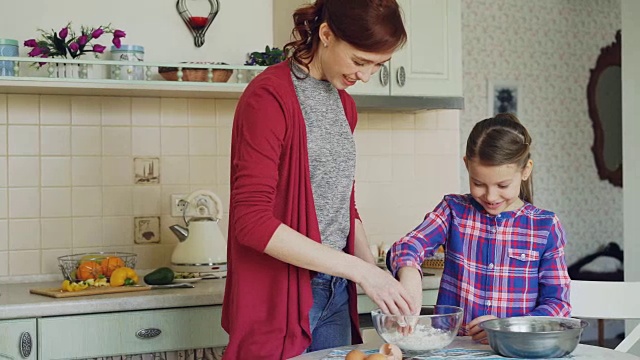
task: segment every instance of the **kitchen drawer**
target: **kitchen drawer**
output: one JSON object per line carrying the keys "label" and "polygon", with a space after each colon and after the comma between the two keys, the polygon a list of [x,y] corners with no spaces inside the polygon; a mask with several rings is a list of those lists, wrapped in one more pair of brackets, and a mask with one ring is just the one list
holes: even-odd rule
{"label": "kitchen drawer", "polygon": [[0,359],[36,359],[36,346],[37,344],[36,319],[22,319],[20,320],[8,320],[0,321]]}
{"label": "kitchen drawer", "polygon": [[175,309],[140,311],[42,318],[38,320],[39,352],[39,359],[54,359],[87,358],[131,354],[138,354],[187,349],[205,348],[226,345],[228,341],[227,335],[221,327],[221,306],[206,306]]}
{"label": "kitchen drawer", "polygon": [[[359,314],[371,313],[370,312],[378,307],[368,296],[364,294],[360,294],[358,297],[358,301],[357,308]],[[431,290],[423,290],[423,296],[422,305],[435,305],[436,303],[438,290],[435,289]]]}

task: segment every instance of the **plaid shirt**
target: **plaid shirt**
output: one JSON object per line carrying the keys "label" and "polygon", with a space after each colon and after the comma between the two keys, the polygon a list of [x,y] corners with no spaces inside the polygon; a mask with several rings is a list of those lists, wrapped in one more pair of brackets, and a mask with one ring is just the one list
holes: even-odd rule
{"label": "plaid shirt", "polygon": [[569,279],[564,255],[565,235],[558,218],[554,213],[540,209],[528,203],[518,210],[504,212],[496,216],[489,215],[470,195],[447,195],[435,209],[426,215],[424,221],[411,232],[394,244],[391,249],[391,269],[394,276],[401,267],[411,266],[420,270],[425,257],[432,256],[439,245],[445,245],[445,263],[437,300],[437,304],[460,306],[466,311],[459,335],[467,335],[466,324],[475,318],[484,315],[493,315],[499,318],[528,315],[537,316],[569,316],[571,308],[569,302]]}

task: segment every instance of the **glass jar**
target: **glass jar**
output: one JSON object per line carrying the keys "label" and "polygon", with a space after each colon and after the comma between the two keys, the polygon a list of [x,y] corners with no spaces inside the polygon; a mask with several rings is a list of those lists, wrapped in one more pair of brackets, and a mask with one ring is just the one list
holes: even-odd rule
{"label": "glass jar", "polygon": [[[11,39],[0,39],[0,56],[5,56],[18,57],[18,41]],[[0,61],[0,76],[15,76],[14,70],[15,62],[13,61]]]}
{"label": "glass jar", "polygon": [[[144,62],[144,47],[137,45],[121,45],[120,49],[112,46],[110,51],[112,60],[131,62]],[[123,65],[121,66],[111,65],[110,78],[120,80],[144,80],[144,65],[137,66],[135,65]]]}

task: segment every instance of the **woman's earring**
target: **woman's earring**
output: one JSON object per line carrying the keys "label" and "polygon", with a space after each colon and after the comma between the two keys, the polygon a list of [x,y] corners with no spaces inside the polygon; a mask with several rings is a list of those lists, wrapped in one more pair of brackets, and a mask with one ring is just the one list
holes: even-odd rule
{"label": "woman's earring", "polygon": [[328,46],[326,42],[323,42],[323,46],[326,48]]}

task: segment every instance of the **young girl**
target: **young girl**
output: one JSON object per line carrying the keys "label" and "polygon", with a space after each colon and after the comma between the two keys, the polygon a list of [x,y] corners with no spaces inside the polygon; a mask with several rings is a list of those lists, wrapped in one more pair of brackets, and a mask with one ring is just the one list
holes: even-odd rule
{"label": "young girl", "polygon": [[469,173],[470,195],[447,195],[433,211],[427,214],[421,224],[394,244],[390,251],[391,271],[411,293],[412,301],[418,306],[421,302],[421,263],[441,245],[446,249],[445,263],[437,303],[463,307],[465,314],[459,335],[470,335],[475,340],[486,342],[486,334],[477,325],[488,319],[529,315],[538,316],[570,316],[569,279],[564,254],[565,234],[558,218],[553,212],[533,206],[532,174],[533,164],[530,153],[531,136],[513,114],[499,114],[475,125],[467,141],[464,162]]}

